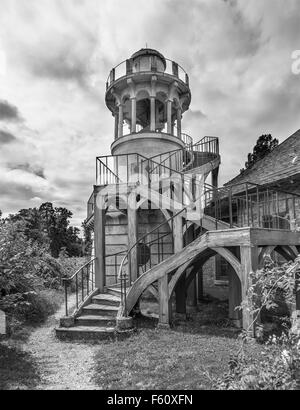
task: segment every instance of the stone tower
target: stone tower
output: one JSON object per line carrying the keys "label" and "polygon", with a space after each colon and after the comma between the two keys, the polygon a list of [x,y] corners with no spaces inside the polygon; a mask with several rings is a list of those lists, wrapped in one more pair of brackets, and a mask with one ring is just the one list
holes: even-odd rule
{"label": "stone tower", "polygon": [[147,154],[147,157],[152,157],[158,154],[182,148],[193,142],[182,133],[181,128],[182,114],[188,110],[191,100],[191,94],[189,86],[189,77],[178,64],[165,58],[162,54],[155,50],[146,48],[134,53],[131,58],[125,61],[111,71],[107,83],[106,104],[115,119],[114,141],[111,146],[112,155],[117,155],[130,153]]}

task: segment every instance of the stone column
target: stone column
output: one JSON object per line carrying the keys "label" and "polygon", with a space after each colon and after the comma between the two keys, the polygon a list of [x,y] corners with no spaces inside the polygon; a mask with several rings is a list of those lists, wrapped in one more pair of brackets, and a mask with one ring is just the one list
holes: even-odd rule
{"label": "stone column", "polygon": [[95,192],[94,199],[95,197],[94,216],[94,235],[95,257],[95,286],[99,289],[100,293],[104,293],[105,281],[105,219],[105,209],[104,198],[101,194],[101,190],[99,187],[95,187]]}
{"label": "stone column", "polygon": [[131,133],[136,133],[136,112],[137,102],[135,97],[134,97],[132,98],[131,99]]}
{"label": "stone column", "polygon": [[121,103],[119,106],[119,116],[118,114],[119,118],[119,131],[118,133],[120,139],[123,135],[123,106]]}
{"label": "stone column", "polygon": [[181,134],[182,130],[181,127],[182,111],[180,107],[178,107],[177,112],[177,125],[178,135],[177,135],[180,140],[181,138]]}
{"label": "stone column", "polygon": [[119,116],[117,110],[114,115],[115,121],[115,133],[114,131],[115,140],[119,139],[118,138],[118,134],[119,122]]}
{"label": "stone column", "polygon": [[172,132],[172,100],[167,100],[167,133],[171,134]]}
{"label": "stone column", "polygon": [[150,99],[150,131],[151,131],[155,132],[156,124],[155,105],[156,107],[155,101],[156,101],[154,96],[151,96]]}

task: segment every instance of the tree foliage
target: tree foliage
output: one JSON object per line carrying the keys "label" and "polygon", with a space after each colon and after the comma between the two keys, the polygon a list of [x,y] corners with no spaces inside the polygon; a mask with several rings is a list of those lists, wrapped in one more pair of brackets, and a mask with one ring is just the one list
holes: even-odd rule
{"label": "tree foliage", "polygon": [[27,238],[24,232],[26,224],[22,221],[0,220],[0,308],[6,311],[28,305],[28,299],[36,292],[46,288],[50,288],[54,289],[59,287],[60,283],[61,270],[60,265],[48,252],[46,246],[42,246],[36,241]]}
{"label": "tree foliage", "polygon": [[[253,360],[248,358],[243,347],[248,340],[247,330],[241,336],[241,347],[237,354],[231,357],[229,364],[230,369],[221,380],[216,381],[217,388],[223,390],[299,390],[300,386],[300,341],[299,336],[291,334],[287,327],[279,336],[274,334],[269,336],[264,346],[263,355],[261,360]],[[300,290],[300,286],[297,279],[300,265],[300,255],[294,263],[286,264],[280,266],[276,264],[270,259],[266,260],[265,265],[263,269],[251,274],[253,285],[248,289],[247,297],[240,307],[244,309],[248,309],[256,321],[264,310],[276,312],[284,299],[286,304],[291,304],[295,302],[296,291]],[[263,326],[256,326],[261,336],[259,340],[263,341],[262,334]]]}
{"label": "tree foliage", "polygon": [[248,154],[248,159],[246,163],[245,162],[245,167],[246,168],[241,170],[241,173],[248,169],[252,168],[255,163],[259,160],[263,158],[268,154],[273,151],[273,149],[277,147],[279,143],[278,139],[273,138],[271,134],[267,134],[259,137],[253,149],[253,152]]}
{"label": "tree foliage", "polygon": [[72,212],[63,207],[53,207],[52,203],[43,203],[40,208],[22,209],[15,215],[11,215],[8,219],[14,222],[24,222],[24,233],[27,239],[31,239],[43,246],[48,244],[52,256],[57,258],[62,249],[65,249],[69,256],[83,256],[84,250],[84,244],[82,238],[80,238],[80,231],[77,227],[70,226],[70,220],[72,216]]}

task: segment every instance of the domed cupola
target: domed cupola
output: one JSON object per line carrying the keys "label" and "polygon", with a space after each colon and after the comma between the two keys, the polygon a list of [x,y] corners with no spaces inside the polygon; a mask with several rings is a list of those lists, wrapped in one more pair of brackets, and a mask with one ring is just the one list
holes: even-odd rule
{"label": "domed cupola", "polygon": [[111,70],[107,83],[106,104],[115,118],[115,140],[111,148],[113,155],[135,152],[151,156],[185,147],[186,144],[192,144],[183,135],[181,131],[182,114],[190,108],[191,94],[189,86],[189,78],[186,72],[175,62],[165,58],[161,53],[156,50],[148,48],[143,48],[132,55],[130,59],[123,62]]}

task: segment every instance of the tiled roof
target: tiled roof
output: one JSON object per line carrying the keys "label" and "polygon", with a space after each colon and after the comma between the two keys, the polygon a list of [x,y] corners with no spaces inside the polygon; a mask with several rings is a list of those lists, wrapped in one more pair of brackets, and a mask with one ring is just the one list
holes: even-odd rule
{"label": "tiled roof", "polygon": [[244,172],[225,184],[226,185],[241,184],[245,182],[252,182],[261,185],[272,184],[278,181],[291,177],[300,173],[300,129],[297,132],[288,138],[265,157],[254,164],[251,168],[244,171]]}

